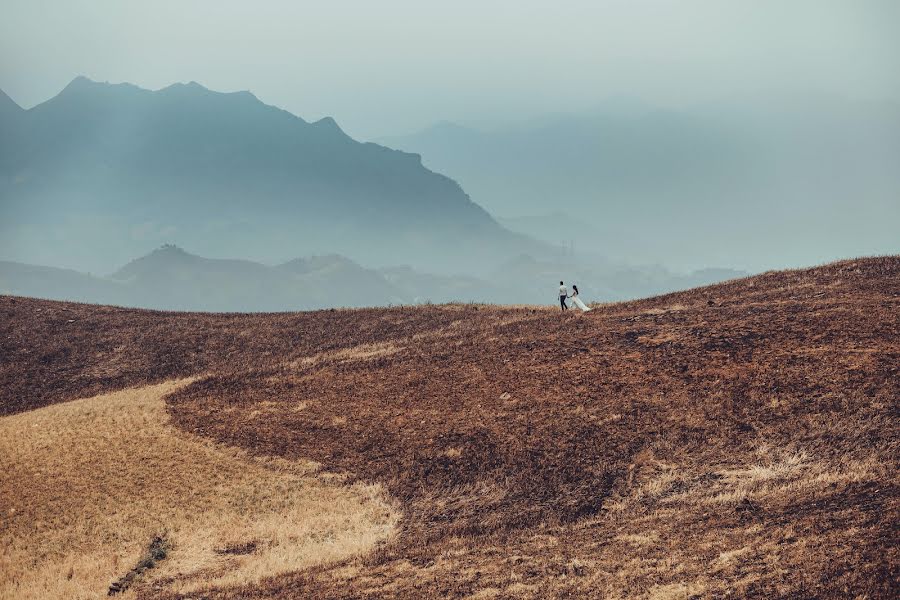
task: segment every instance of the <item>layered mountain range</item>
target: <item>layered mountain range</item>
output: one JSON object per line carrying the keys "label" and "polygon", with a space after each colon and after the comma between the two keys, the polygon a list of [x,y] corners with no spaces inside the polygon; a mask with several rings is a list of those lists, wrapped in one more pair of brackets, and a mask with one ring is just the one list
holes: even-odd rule
{"label": "layered mountain range", "polygon": [[545,115],[527,120],[464,125],[443,121],[412,135],[378,138],[386,146],[421,154],[425,165],[453,177],[506,227],[550,242],[575,243],[576,248],[614,258],[648,262],[664,259],[669,267],[692,268],[716,262],[757,270],[807,265],[847,256],[899,252],[900,205],[900,105],[816,95],[774,99],[763,95],[671,110],[654,107],[629,98],[614,99],[575,113]]}
{"label": "layered mountain range", "polygon": [[449,302],[486,302],[506,304],[546,304],[555,301],[557,274],[564,271],[574,277],[586,300],[626,299],[691,287],[746,275],[734,270],[706,270],[680,276],[659,268],[628,268],[609,264],[578,268],[522,256],[507,261],[485,277],[425,273],[410,267],[367,268],[343,256],[333,254],[299,258],[275,265],[240,259],[210,259],[193,254],[173,245],[166,245],[126,264],[109,275],[99,276],[71,270],[0,260],[0,294],[158,309],[224,312],[257,312]]}
{"label": "layered mountain range", "polygon": [[450,178],[424,168],[418,155],[353,140],[329,117],[312,123],[258,100],[250,92],[218,93],[192,82],[151,91],[128,84],[106,84],[78,77],[53,99],[25,111],[4,95],[0,96],[0,223],[0,254],[10,259],[103,271],[113,268],[119,256],[136,256],[165,241],[186,244],[209,256],[241,256],[274,262],[312,253],[339,253],[373,266],[406,264],[439,272],[469,271],[525,251],[542,251],[539,243],[504,229]]}
{"label": "layered mountain range", "polygon": [[[218,93],[192,82],[151,91],[128,84],[99,83],[79,76],[54,98],[27,110],[0,93],[0,260],[0,293],[174,310],[265,311],[455,301],[514,303],[552,303],[558,281],[577,282],[587,300],[604,301],[640,297],[745,275],[737,270],[702,270],[683,275],[646,262],[606,260],[601,250],[618,240],[608,230],[561,212],[551,217],[497,221],[453,180],[423,166],[421,155],[353,140],[329,117],[312,123],[262,102],[248,92]],[[492,142],[479,150],[467,131],[444,127],[484,162],[483,169],[507,170],[510,191],[540,172],[540,161],[512,166],[541,150],[522,138],[518,148]],[[553,195],[538,186],[520,196],[523,207],[532,206],[538,193],[557,207]],[[636,219],[619,236],[638,239],[650,232]],[[447,158],[438,148],[429,148],[431,162]],[[586,151],[582,167],[587,170],[592,154]],[[705,265],[725,262],[716,254]],[[558,181],[560,194],[570,188]]]}

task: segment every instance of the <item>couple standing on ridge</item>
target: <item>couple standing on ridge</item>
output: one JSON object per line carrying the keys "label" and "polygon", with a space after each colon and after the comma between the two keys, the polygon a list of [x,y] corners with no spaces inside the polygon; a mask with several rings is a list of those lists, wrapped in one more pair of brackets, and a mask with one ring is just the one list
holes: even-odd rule
{"label": "couple standing on ridge", "polygon": [[559,294],[560,306],[562,311],[566,311],[569,307],[566,303],[566,298],[571,298],[576,307],[587,313],[590,309],[578,298],[579,292],[576,284],[572,284],[573,292],[570,297],[568,290],[563,281],[560,281]]}

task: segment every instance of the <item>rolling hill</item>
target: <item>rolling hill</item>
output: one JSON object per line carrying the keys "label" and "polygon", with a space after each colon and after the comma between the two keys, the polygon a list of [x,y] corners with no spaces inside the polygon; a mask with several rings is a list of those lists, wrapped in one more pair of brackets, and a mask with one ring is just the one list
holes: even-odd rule
{"label": "rolling hill", "polygon": [[[52,584],[76,597],[95,597],[125,579],[132,598],[500,598],[798,598],[896,598],[900,507],[897,452],[900,345],[900,256],[850,260],[804,270],[776,272],[642,300],[599,306],[587,314],[561,314],[548,308],[448,305],[256,315],[165,313],[0,296],[0,430],[21,440],[0,453],[1,542],[12,550],[0,576],[0,594],[41,598],[42,574],[57,574]],[[78,423],[93,451],[78,453]],[[78,459],[62,469],[67,443]],[[186,502],[180,511],[167,500],[170,493]],[[92,515],[90,528],[79,525],[84,510]],[[92,558],[90,569],[70,549]]]}

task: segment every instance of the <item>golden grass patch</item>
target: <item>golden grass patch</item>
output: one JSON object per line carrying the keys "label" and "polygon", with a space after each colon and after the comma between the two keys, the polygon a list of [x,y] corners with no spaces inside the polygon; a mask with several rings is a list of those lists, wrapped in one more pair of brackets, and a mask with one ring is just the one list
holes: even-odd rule
{"label": "golden grass patch", "polygon": [[316,365],[326,360],[349,361],[362,361],[385,357],[399,352],[404,348],[391,342],[381,342],[383,343],[362,344],[352,347],[303,357],[288,363],[288,367],[294,369]]}
{"label": "golden grass patch", "polygon": [[678,312],[683,311],[689,308],[683,304],[673,304],[667,306],[661,307],[657,307],[642,311],[642,315],[649,315],[653,316],[662,315],[673,312]]}
{"label": "golden grass patch", "polygon": [[171,382],[54,405],[0,419],[0,545],[0,598],[95,598],[105,595],[110,584],[134,566],[154,536],[164,534],[172,546],[168,556],[138,582],[137,586],[156,585],[187,592],[201,586],[243,583],[365,553],[393,534],[398,517],[377,485],[344,485],[340,477],[318,474],[316,464],[274,459],[255,459],[238,450],[205,441],[170,427],[163,398],[185,382]]}
{"label": "golden grass patch", "polygon": [[678,583],[656,586],[649,591],[648,598],[651,600],[686,600],[692,597],[699,597],[705,590],[705,585],[693,582],[691,583]]}

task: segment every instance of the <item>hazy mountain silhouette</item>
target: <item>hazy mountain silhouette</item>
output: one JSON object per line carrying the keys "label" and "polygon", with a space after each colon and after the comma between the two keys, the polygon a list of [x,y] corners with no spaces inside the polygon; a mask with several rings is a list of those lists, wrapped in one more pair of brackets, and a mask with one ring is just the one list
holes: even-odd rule
{"label": "hazy mountain silhouette", "polygon": [[712,269],[686,276],[674,274],[661,267],[625,267],[613,264],[577,265],[564,261],[541,260],[525,255],[510,259],[488,277],[427,274],[407,266],[369,270],[340,255],[306,257],[271,266],[247,260],[204,258],[169,244],[130,262],[108,277],[98,277],[63,269],[0,261],[0,294],[170,310],[237,312],[286,311],[339,307],[352,307],[460,301],[511,304],[545,304],[553,302],[559,277],[578,284],[584,299],[600,301],[634,298],[706,284],[746,275],[734,270]]}
{"label": "hazy mountain silhouette", "polygon": [[305,288],[305,294],[315,306],[328,307],[348,303],[352,306],[365,306],[393,304],[408,302],[410,297],[392,284],[377,271],[365,268],[343,256],[333,254],[295,259],[275,267],[280,277],[286,274],[303,280]]}
{"label": "hazy mountain silhouette", "polygon": [[0,293],[11,295],[50,299],[64,299],[72,301],[121,305],[132,305],[127,287],[118,282],[66,269],[25,264],[8,261],[0,261]]}
{"label": "hazy mountain silhouette", "polygon": [[330,117],[311,123],[260,101],[249,92],[217,93],[193,82],[150,91],[128,84],[105,84],[78,77],[53,99],[24,112],[6,97],[0,98],[0,126],[5,133],[0,154],[0,191],[4,200],[2,233],[7,238],[0,251],[41,262],[78,264],[90,268],[111,268],[114,261],[105,251],[116,247],[124,256],[137,254],[150,243],[181,240],[208,255],[238,255],[273,261],[303,254],[337,252],[373,265],[405,263],[440,271],[479,267],[486,257],[516,252],[535,243],[501,228],[486,211],[471,201],[456,182],[422,167],[420,156],[350,139]]}
{"label": "hazy mountain silhouette", "polygon": [[[900,107],[893,104],[857,103],[834,98],[814,96],[776,104],[765,99],[744,99],[680,111],[660,110],[623,100],[605,104],[595,110],[477,128],[442,122],[413,135],[378,139],[380,144],[422,154],[425,165],[453,177],[502,223],[516,230],[561,241],[575,238],[579,248],[640,262],[666,260],[668,265],[734,264],[755,268],[813,263],[848,255],[898,251],[896,225],[900,218]],[[563,211],[581,223],[558,234],[554,211]],[[585,227],[597,234],[585,235]]]}
{"label": "hazy mountain silhouette", "polygon": [[299,259],[274,267],[246,260],[202,258],[174,246],[165,246],[128,263],[109,277],[96,277],[67,270],[0,261],[0,293],[36,297],[171,310],[191,310],[240,312],[274,311],[397,304],[404,301],[403,293],[396,289],[375,271],[365,269],[343,257],[333,256]]}

